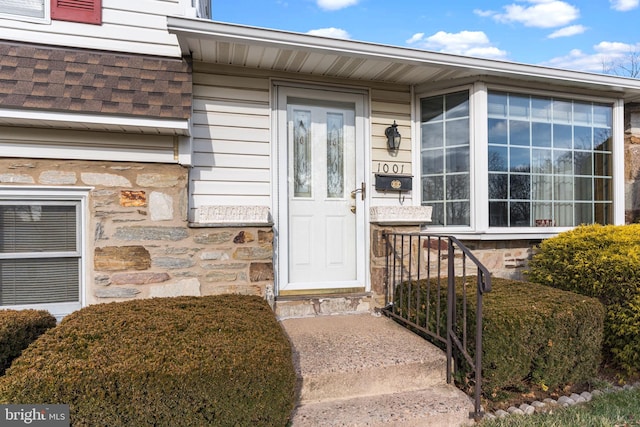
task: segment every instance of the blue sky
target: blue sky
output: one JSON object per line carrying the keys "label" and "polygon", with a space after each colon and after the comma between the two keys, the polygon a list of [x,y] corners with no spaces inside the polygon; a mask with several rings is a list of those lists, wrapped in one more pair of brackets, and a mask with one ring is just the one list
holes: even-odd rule
{"label": "blue sky", "polygon": [[276,29],[421,49],[593,72],[603,72],[603,65],[640,53],[640,0],[584,0],[580,1],[540,0],[487,0],[480,2],[457,0],[431,1],[425,0],[212,0],[212,20]]}

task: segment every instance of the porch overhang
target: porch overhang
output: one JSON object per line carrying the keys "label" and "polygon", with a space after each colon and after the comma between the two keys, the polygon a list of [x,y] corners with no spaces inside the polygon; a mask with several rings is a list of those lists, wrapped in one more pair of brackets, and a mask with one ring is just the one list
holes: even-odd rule
{"label": "porch overhang", "polygon": [[177,36],[183,55],[192,57],[194,61],[223,65],[235,66],[365,82],[378,82],[416,86],[482,78],[518,81],[524,83],[541,84],[566,87],[622,99],[626,102],[640,102],[640,80],[616,76],[567,70],[505,61],[478,58],[356,41],[330,38],[305,34],[189,18],[168,17],[168,31]]}

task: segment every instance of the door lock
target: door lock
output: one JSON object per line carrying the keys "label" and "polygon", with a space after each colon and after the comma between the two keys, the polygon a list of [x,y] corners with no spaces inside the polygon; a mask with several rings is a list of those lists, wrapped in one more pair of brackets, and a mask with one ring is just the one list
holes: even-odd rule
{"label": "door lock", "polygon": [[355,214],[356,212],[356,206],[354,205],[350,207],[351,212]]}
{"label": "door lock", "polygon": [[366,186],[364,182],[362,182],[360,188],[357,188],[351,192],[351,198],[355,199],[356,197],[356,195],[359,191],[361,194],[361,200],[365,201],[366,191]]}

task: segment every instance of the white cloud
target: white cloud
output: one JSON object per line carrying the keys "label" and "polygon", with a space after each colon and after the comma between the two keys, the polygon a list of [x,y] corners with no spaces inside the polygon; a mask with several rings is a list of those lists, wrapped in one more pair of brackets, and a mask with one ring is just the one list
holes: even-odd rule
{"label": "white cloud", "polygon": [[424,34],[418,33],[408,40],[414,43],[419,42],[418,47],[430,50],[455,54],[479,57],[492,58],[502,58],[506,57],[507,53],[492,45],[485,33],[481,31],[462,31],[458,33],[448,33],[440,31],[424,39]]}
{"label": "white cloud", "polygon": [[511,4],[503,7],[504,13],[477,10],[473,12],[484,17],[491,16],[494,20],[504,23],[519,23],[527,27],[546,28],[551,28],[564,26],[579,18],[580,13],[578,8],[563,1],[555,0],[523,0],[530,5],[524,6],[517,4]]}
{"label": "white cloud", "polygon": [[618,11],[629,11],[634,9],[638,7],[640,2],[640,0],[610,0],[611,8]]}
{"label": "white cloud", "polygon": [[358,0],[317,0],[317,4],[321,9],[326,10],[339,10],[351,6],[358,4]]}
{"label": "white cloud", "polygon": [[554,58],[540,65],[544,65],[559,68],[602,73],[609,64],[622,61],[632,53],[640,51],[640,43],[634,45],[618,42],[611,42],[603,41],[598,44],[593,46],[593,52],[586,53],[579,49],[574,49],[564,56]]}
{"label": "white cloud", "polygon": [[587,27],[580,25],[574,25],[572,26],[564,27],[550,34],[548,38],[552,39],[562,37],[568,37],[584,33],[587,29]]}
{"label": "white cloud", "polygon": [[416,43],[420,41],[424,38],[424,33],[415,33],[410,39],[406,40],[407,45],[408,44],[411,44]]}
{"label": "white cloud", "polygon": [[342,29],[331,27],[327,28],[324,28],[311,30],[307,32],[307,34],[319,36],[326,37],[341,39],[349,39],[351,38],[350,34],[346,31]]}

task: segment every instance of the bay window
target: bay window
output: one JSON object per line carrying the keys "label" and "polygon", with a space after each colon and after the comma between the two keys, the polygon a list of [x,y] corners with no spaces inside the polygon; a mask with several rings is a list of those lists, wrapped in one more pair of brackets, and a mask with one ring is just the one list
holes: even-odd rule
{"label": "bay window", "polygon": [[488,95],[488,157],[489,189],[489,227],[568,227],[593,223],[607,224],[613,221],[612,178],[612,107],[608,105],[574,100],[490,91]]}
{"label": "bay window", "polygon": [[[467,91],[420,98],[421,203],[433,207],[431,227],[480,227],[479,232],[509,228],[570,227],[591,223],[614,224],[613,175],[614,152],[613,141],[613,104],[596,102],[551,95],[545,96],[494,90],[479,91],[477,100]],[[472,212],[483,216],[474,220]],[[486,138],[477,138],[486,131]]]}

